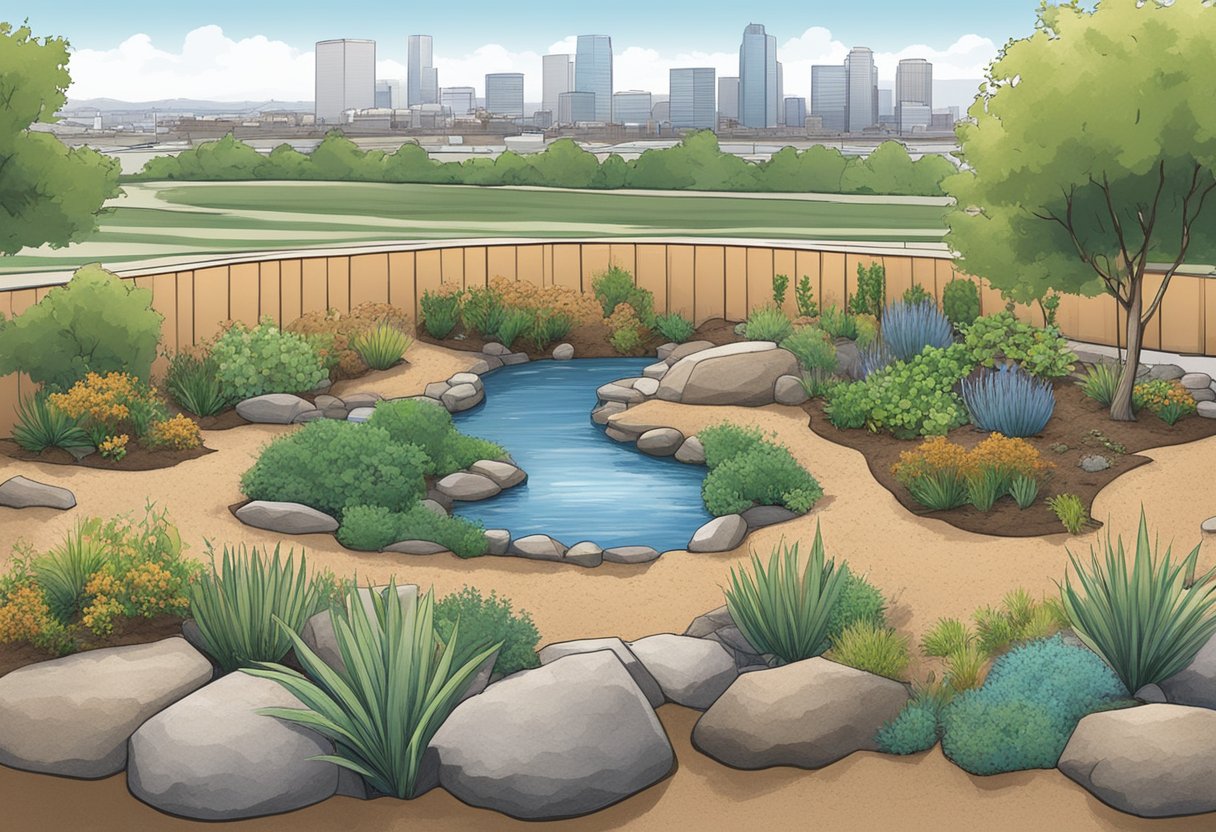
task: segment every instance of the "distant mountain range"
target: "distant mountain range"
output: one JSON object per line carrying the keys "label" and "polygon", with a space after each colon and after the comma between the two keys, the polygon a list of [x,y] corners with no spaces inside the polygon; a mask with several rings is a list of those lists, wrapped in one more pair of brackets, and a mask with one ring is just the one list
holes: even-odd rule
{"label": "distant mountain range", "polygon": [[273,111],[312,111],[314,106],[312,101],[217,101],[179,98],[137,102],[132,102],[106,98],[95,98],[91,99],[69,99],[62,111],[67,112],[86,110],[99,110],[103,112],[157,110],[178,112],[223,113],[247,113]]}

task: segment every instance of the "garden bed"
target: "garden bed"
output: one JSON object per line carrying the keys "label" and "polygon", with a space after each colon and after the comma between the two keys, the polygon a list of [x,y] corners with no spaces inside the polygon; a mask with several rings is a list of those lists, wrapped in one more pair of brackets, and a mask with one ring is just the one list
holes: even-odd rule
{"label": "garden bed", "polygon": [[22,449],[16,442],[10,439],[0,439],[0,454],[16,460],[40,462],[58,465],[75,466],[108,470],[145,471],[169,468],[188,460],[194,459],[213,453],[214,449],[203,446],[186,450],[162,449],[151,449],[138,445],[131,445],[123,458],[119,460],[108,459],[95,452],[78,459],[70,452],[61,448],[48,448],[36,453]]}
{"label": "garden bed", "polygon": [[[82,628],[77,635],[78,653],[96,649],[149,643],[159,641],[168,637],[181,635],[183,618],[173,615],[163,615],[150,618],[125,618],[116,623],[114,632],[104,637],[99,637]],[[18,668],[54,659],[54,655],[27,642],[0,643],[0,678]]]}
{"label": "garden bed", "polygon": [[[1188,443],[1216,435],[1216,421],[1192,416],[1181,420],[1172,426],[1146,412],[1135,422],[1111,421],[1107,408],[1086,397],[1069,379],[1055,383],[1055,414],[1041,435],[1026,438],[1054,468],[1045,484],[1041,500],[1022,512],[1010,499],[999,501],[990,512],[981,512],[970,505],[946,511],[929,511],[915,501],[891,470],[903,452],[915,449],[921,440],[904,441],[884,432],[836,429],[824,413],[824,399],[813,399],[802,406],[810,417],[810,428],[819,436],[862,453],[873,476],[910,512],[940,520],[967,532],[1010,537],[1034,537],[1062,532],[1061,524],[1046,503],[1046,496],[1067,493],[1078,494],[1089,512],[1098,493],[1117,477],[1152,460],[1138,453],[1148,449]],[[968,425],[950,431],[948,439],[969,449],[976,445],[988,435]],[[1078,467],[1083,456],[1105,456],[1111,463],[1111,467],[1091,474]],[[1123,446],[1124,452],[1116,452],[1103,442],[1103,437],[1110,446]]]}

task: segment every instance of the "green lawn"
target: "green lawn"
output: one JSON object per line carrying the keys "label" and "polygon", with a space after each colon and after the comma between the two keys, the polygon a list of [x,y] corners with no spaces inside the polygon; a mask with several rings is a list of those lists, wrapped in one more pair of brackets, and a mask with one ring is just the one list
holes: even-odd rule
{"label": "green lawn", "polygon": [[126,196],[113,201],[101,220],[101,228],[90,238],[63,249],[26,250],[16,256],[0,259],[0,271],[9,273],[68,268],[91,260],[113,265],[134,260],[192,255],[335,246],[376,242],[493,237],[585,237],[708,236],[817,240],[939,242],[944,231],[941,206],[899,203],[860,203],[798,200],[774,196],[762,199],[713,195],[675,196],[621,192],[596,193],[336,182],[332,183],[255,183],[125,184]]}

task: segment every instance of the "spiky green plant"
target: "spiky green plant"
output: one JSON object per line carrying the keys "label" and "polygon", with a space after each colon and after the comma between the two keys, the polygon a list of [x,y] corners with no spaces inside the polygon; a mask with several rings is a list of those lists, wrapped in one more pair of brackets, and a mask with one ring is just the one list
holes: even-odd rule
{"label": "spiky green plant", "polygon": [[977,510],[984,512],[990,511],[995,503],[1008,489],[1009,476],[1007,471],[1001,468],[992,466],[986,466],[966,477],[966,484],[968,499]]}
{"label": "spiky green plant", "polygon": [[1070,534],[1079,534],[1089,521],[1088,513],[1084,504],[1078,495],[1070,493],[1065,493],[1048,498],[1047,504]]}
{"label": "spiky green plant", "polygon": [[85,589],[91,577],[105,566],[108,559],[106,550],[97,537],[102,524],[98,517],[77,523],[60,544],[34,560],[33,569],[35,579],[43,591],[52,615],[63,624],[71,624],[81,611],[85,597]]}
{"label": "spiky green plant", "polygon": [[[403,799],[414,795],[421,759],[435,733],[460,700],[478,669],[502,644],[486,645],[476,652],[463,650],[458,621],[446,643],[437,638],[433,616],[434,592],[399,599],[394,580],[385,590],[369,590],[371,610],[354,584],[347,587],[344,602],[331,607],[330,615],[344,670],[331,669],[280,619],[308,676],[278,664],[263,663],[242,672],[276,681],[303,702],[307,708],[264,708],[258,713],[301,724],[321,733],[335,743],[335,754],[315,757],[360,774],[374,790]],[[456,655],[472,656],[457,666]]]}
{"label": "spiky green plant", "polygon": [[654,329],[669,342],[677,343],[684,343],[695,334],[695,327],[691,321],[678,312],[673,312],[656,316]]}
{"label": "spiky green plant", "polygon": [[871,621],[861,620],[852,623],[831,640],[830,658],[841,664],[875,674],[897,680],[905,678],[910,661],[908,637],[897,633],[894,629],[878,625]]}
{"label": "spiky green plant", "polygon": [[199,357],[184,351],[170,356],[164,382],[166,389],[184,410],[197,416],[209,416],[220,412],[229,402],[222,389],[218,373],[218,362],[210,355]]}
{"label": "spiky green plant", "polygon": [[947,469],[940,469],[909,480],[907,487],[914,500],[931,511],[946,510],[957,508],[967,503],[969,499],[968,479],[955,470]]}
{"label": "spiky green plant", "polygon": [[766,568],[756,553],[752,553],[752,572],[731,568],[731,587],[725,591],[728,610],[745,637],[759,652],[772,654],[789,663],[820,655],[828,646],[828,628],[832,609],[841,591],[846,573],[844,569],[836,569],[834,560],[825,557],[820,529],[818,525],[808,564],[801,566],[797,542],[788,547],[783,540],[773,551]]}
{"label": "spiky green plant", "polygon": [[792,324],[784,312],[776,307],[767,306],[754,309],[749,315],[745,330],[747,339],[754,341],[773,341],[779,343],[791,335],[793,331]]}
{"label": "spiky green plant", "polygon": [[954,693],[979,688],[983,683],[986,674],[989,657],[978,644],[969,644],[953,651],[945,657],[945,671],[943,681]]}
{"label": "spiky green plant", "polygon": [[974,635],[960,619],[942,618],[922,637],[921,648],[926,655],[932,657],[944,658],[955,652],[966,648],[974,642]]}
{"label": "spiky green plant", "polygon": [[506,312],[497,332],[497,340],[509,349],[516,340],[533,328],[534,316],[531,311],[518,308],[509,308]]}
{"label": "spiky green plant", "polygon": [[90,445],[89,436],[72,417],[50,404],[45,393],[41,392],[21,399],[18,407],[17,422],[12,429],[12,438],[23,450],[38,453],[48,448],[61,448],[84,447]]}
{"label": "spiky green plant", "polygon": [[276,619],[284,622],[291,631],[299,632],[309,618],[329,604],[329,591],[325,581],[308,577],[305,556],[301,555],[298,570],[294,568],[294,552],[289,552],[285,562],[281,558],[280,547],[276,545],[270,558],[265,558],[256,546],[250,551],[243,545],[238,549],[223,548],[218,570],[214,551],[210,552],[210,568],[191,584],[189,594],[191,611],[211,656],[225,673],[260,662],[279,662],[293,646],[288,632],[276,623]]}
{"label": "spiky green plant", "polygon": [[1083,377],[1076,382],[1086,396],[1105,407],[1109,407],[1114,397],[1124,365],[1120,362],[1103,362],[1088,366]]}
{"label": "spiky green plant", "polygon": [[412,338],[400,328],[387,322],[381,322],[376,327],[361,333],[354,338],[352,347],[372,370],[383,370],[388,369],[400,361],[413,342]]}
{"label": "spiky green plant", "polygon": [[1014,499],[1020,510],[1024,510],[1034,503],[1038,496],[1039,490],[1039,483],[1036,477],[1019,474],[1010,479],[1009,490],[1010,496]]}
{"label": "spiky green plant", "polygon": [[1187,667],[1216,631],[1216,567],[1189,583],[1187,579],[1194,574],[1200,550],[1199,544],[1187,555],[1176,562],[1168,545],[1162,554],[1158,540],[1150,541],[1145,514],[1142,508],[1134,556],[1129,562],[1121,536],[1113,539],[1109,529],[1104,538],[1105,557],[1101,558],[1091,545],[1088,566],[1070,552],[1070,559],[1078,587],[1067,573],[1061,591],[1062,605],[1077,636],[1109,664],[1130,692],[1166,679]]}

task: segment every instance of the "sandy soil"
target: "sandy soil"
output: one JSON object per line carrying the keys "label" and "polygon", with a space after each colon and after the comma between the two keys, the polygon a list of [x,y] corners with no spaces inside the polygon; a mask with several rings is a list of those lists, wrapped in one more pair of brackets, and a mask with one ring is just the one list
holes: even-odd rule
{"label": "sandy soil", "polygon": [[[985,538],[910,513],[870,476],[863,456],[809,432],[802,409],[776,406],[759,409],[689,407],[651,401],[628,412],[630,421],[674,426],[688,433],[723,420],[748,421],[776,434],[821,481],[827,496],[810,516],[756,533],[738,551],[719,555],[672,553],[645,567],[562,568],[515,559],[395,556],[344,551],[329,535],[302,536],[286,543],[306,550],[311,564],[379,583],[394,575],[446,593],[470,584],[505,595],[532,613],[545,642],[611,634],[630,639],[658,632],[681,632],[697,614],[720,605],[729,567],[746,561],[748,545],[765,553],[782,538],[809,539],[820,520],[829,553],[849,561],[894,600],[893,623],[916,638],[941,615],[965,616],[1019,585],[1035,593],[1052,592],[1067,563],[1066,546],[1081,552],[1099,536],[1016,539]],[[1168,828],[1196,829],[1196,820],[1152,823],[1114,813],[1052,770],[973,779],[935,752],[908,761],[863,753],[817,773],[783,770],[746,774],[723,768],[689,748],[688,736],[696,714],[669,706],[662,711],[681,763],[670,780],[606,812],[564,825],[573,828],[737,828],[763,818],[767,827],[803,825],[810,806],[821,829],[845,830],[896,827],[907,829],[1022,829],[1038,825],[1067,830]],[[196,555],[204,540],[274,545],[278,536],[243,527],[226,509],[240,498],[238,479],[265,443],[291,427],[251,426],[207,434],[207,444],[219,452],[159,472],[109,472],[4,460],[2,478],[18,474],[72,488],[80,504],[74,512],[0,510],[0,543],[22,538],[43,549],[56,541],[78,517],[140,510],[146,498],[167,506]],[[1216,436],[1190,445],[1147,451],[1155,463],[1136,468],[1106,488],[1095,501],[1094,514],[1125,534],[1132,533],[1142,501],[1153,526],[1180,548],[1195,545],[1201,520],[1216,514],[1216,492],[1209,487],[1216,450]],[[9,817],[30,819],[14,828],[161,829],[182,824],[151,812],[126,794],[122,779],[79,783],[0,769],[0,790]],[[247,824],[262,829],[389,829],[425,821],[434,829],[507,828],[506,819],[462,806],[447,794],[435,793],[407,806],[383,800],[367,804],[341,799],[282,818]],[[409,352],[409,366],[338,385],[338,389],[372,389],[390,395],[406,395],[469,365],[470,357],[420,343]],[[1216,544],[1207,540],[1200,560],[1205,567],[1216,561]]]}

